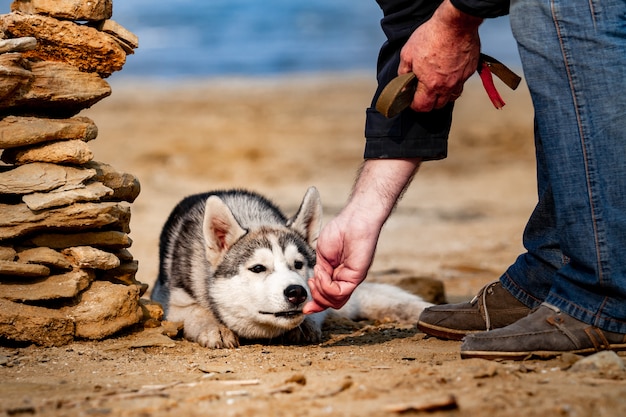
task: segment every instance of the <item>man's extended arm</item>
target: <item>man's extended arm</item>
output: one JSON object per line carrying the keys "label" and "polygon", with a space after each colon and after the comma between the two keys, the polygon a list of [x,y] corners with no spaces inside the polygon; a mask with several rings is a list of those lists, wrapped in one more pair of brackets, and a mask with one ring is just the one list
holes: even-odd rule
{"label": "man's extended arm", "polygon": [[317,241],[317,263],[315,267],[315,275],[308,281],[314,301],[309,302],[304,309],[306,314],[324,310],[329,307],[338,308],[345,304],[354,290],[365,278],[372,261],[381,228],[389,216],[406,187],[410,183],[421,162],[417,159],[371,159],[365,161],[354,186],[350,199],[340,214],[324,227]]}

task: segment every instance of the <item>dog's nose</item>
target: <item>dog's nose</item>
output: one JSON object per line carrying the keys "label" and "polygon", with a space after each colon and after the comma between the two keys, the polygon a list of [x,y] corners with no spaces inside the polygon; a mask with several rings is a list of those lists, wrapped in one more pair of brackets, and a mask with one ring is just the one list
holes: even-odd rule
{"label": "dog's nose", "polygon": [[284,290],[284,294],[287,300],[292,304],[296,306],[303,303],[307,298],[307,291],[303,286],[299,285],[290,285]]}

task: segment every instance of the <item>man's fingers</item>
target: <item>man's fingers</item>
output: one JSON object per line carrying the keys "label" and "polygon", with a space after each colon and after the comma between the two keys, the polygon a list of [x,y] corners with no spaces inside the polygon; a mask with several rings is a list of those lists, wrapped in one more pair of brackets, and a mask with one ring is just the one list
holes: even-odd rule
{"label": "man's fingers", "polygon": [[434,109],[437,104],[438,97],[432,90],[428,90],[423,83],[418,82],[416,90],[413,100],[411,104],[411,108],[415,111],[420,112],[428,112]]}
{"label": "man's fingers", "polygon": [[400,65],[399,63],[398,70],[398,75],[400,75],[408,73],[412,71],[412,67],[411,62],[412,61],[403,59],[401,55]]}
{"label": "man's fingers", "polygon": [[[305,304],[303,310],[304,314],[309,314],[319,312],[331,307],[333,307],[333,303],[327,299],[326,295],[323,290],[326,285],[330,285],[330,279],[327,273],[323,269],[316,267],[315,270],[315,275],[309,279],[308,283],[312,298],[312,300]],[[322,281],[329,282],[326,284]]]}
{"label": "man's fingers", "polygon": [[319,280],[319,276],[316,272],[316,275],[310,278],[308,282],[310,291],[311,292],[312,300],[305,304],[303,311],[306,314],[308,314],[322,311],[332,306],[330,302],[326,298],[324,294],[318,289],[322,285],[318,285]]}
{"label": "man's fingers", "polygon": [[433,90],[429,90],[422,84],[418,83],[418,84],[411,107],[414,111],[421,112],[428,112],[434,109],[440,109],[444,107],[449,103],[454,101],[460,97],[462,92],[462,88],[456,88],[444,91],[443,90],[438,93]]}
{"label": "man's fingers", "polygon": [[326,310],[326,307],[321,306],[314,301],[310,301],[305,304],[303,308],[303,312],[305,315],[322,312],[322,311]]}
{"label": "man's fingers", "polygon": [[340,281],[336,281],[331,278],[330,274],[317,264],[314,269],[314,276],[309,279],[309,287],[314,304],[309,305],[308,308],[312,310],[311,312],[317,312],[319,308],[333,308],[337,309],[342,307],[348,300],[353,289],[354,285],[348,282]]}

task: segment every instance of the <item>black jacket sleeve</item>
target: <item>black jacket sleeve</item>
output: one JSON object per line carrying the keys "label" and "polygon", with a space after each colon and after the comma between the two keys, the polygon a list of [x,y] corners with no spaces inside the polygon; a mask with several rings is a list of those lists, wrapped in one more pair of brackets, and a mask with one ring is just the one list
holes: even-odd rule
{"label": "black jacket sleeve", "polygon": [[492,18],[508,14],[509,10],[510,0],[451,0],[451,2],[455,7],[463,12],[473,16],[484,18]]}

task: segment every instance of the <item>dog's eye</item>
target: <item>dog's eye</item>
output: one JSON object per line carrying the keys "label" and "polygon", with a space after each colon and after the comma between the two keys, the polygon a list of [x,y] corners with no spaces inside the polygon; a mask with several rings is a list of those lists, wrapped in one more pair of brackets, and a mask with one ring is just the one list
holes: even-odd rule
{"label": "dog's eye", "polygon": [[294,268],[297,270],[299,270],[303,268],[304,264],[302,261],[298,261],[298,260],[294,262]]}
{"label": "dog's eye", "polygon": [[261,273],[266,271],[267,270],[265,266],[258,264],[255,265],[248,269],[254,273]]}

